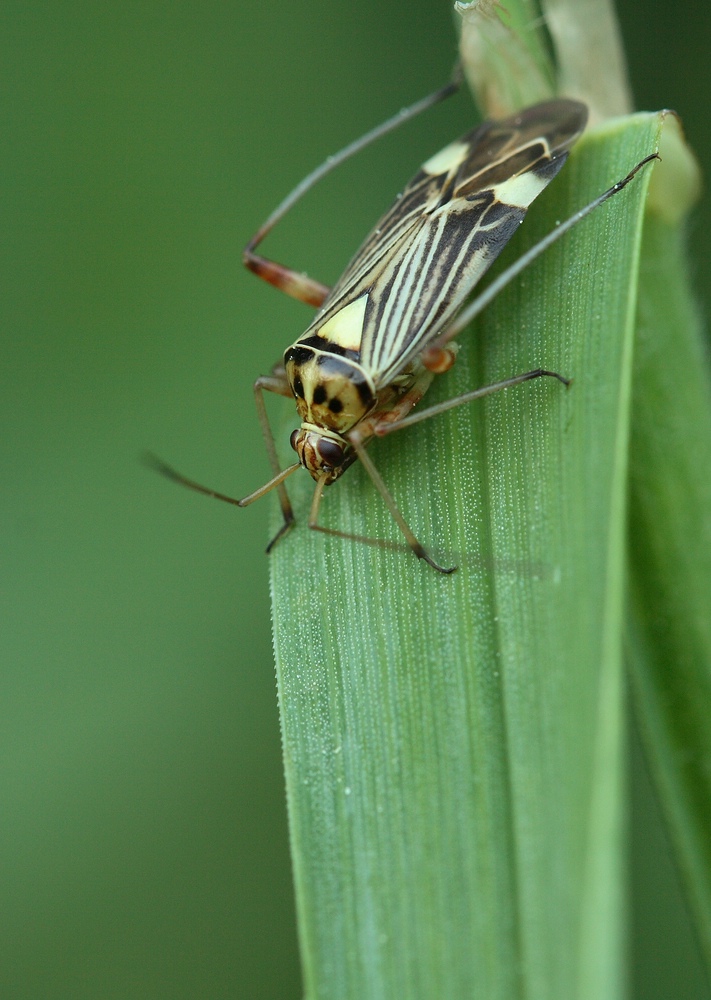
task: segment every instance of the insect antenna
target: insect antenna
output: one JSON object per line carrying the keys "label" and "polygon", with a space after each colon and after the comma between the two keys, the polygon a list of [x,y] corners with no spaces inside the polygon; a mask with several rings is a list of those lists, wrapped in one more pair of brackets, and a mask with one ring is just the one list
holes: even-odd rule
{"label": "insect antenna", "polygon": [[200,493],[225,502],[241,507],[247,506],[281,484],[292,473],[301,466],[298,462],[281,471],[263,486],[242,499],[235,498],[214,490],[196,482],[184,476],[152,453],[145,453],[143,457],[144,463],[155,471],[174,482]]}
{"label": "insect antenna", "polygon": [[280,485],[288,476],[301,467],[301,463],[297,462],[283,470],[266,483],[266,484],[247,496],[235,502],[239,507],[245,507]]}
{"label": "insect antenna", "polygon": [[293,206],[299,200],[326,175],[366,147],[434,105],[457,92],[463,80],[462,66],[458,62],[454,68],[451,81],[443,87],[408,107],[402,109],[396,114],[329,157],[298,184],[282,201],[263,224],[247,245],[245,249],[245,263],[249,268],[252,253],[256,247]]}

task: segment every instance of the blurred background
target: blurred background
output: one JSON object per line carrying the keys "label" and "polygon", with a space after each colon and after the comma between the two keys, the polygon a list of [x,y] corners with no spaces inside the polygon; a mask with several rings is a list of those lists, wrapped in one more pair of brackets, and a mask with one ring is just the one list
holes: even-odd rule
{"label": "blurred background", "polygon": [[[405,6],[365,0],[356,5],[313,0],[300,4],[66,2],[58,5],[6,0],[0,12],[2,155],[0,426],[2,576],[0,580],[0,996],[7,999],[300,998],[300,988],[271,644],[266,557],[268,502],[240,511],[174,487],[140,465],[141,451],[149,448],[194,478],[239,497],[269,477],[250,387],[308,322],[310,313],[241,269],[240,248],[290,187],[331,152],[446,80],[455,57],[453,18],[446,0],[416,0]],[[461,95],[349,163],[301,204],[268,243],[266,253],[329,282],[420,160],[472,125],[472,109]],[[635,756],[633,839],[634,987],[639,1000],[708,998],[656,806]],[[708,166],[711,153],[708,71],[711,7],[625,0],[619,10],[639,108],[678,108],[693,147]],[[707,198],[689,224],[695,275],[704,309],[711,285],[711,212]]]}

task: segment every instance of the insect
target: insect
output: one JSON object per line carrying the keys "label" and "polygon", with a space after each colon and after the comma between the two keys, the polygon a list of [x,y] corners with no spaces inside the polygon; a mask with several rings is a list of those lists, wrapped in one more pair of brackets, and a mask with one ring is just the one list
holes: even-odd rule
{"label": "insect", "polygon": [[[257,410],[274,476],[266,485],[239,501],[207,489],[157,461],[159,471],[187,486],[243,507],[276,488],[285,522],[267,551],[296,523],[283,481],[302,465],[316,482],[308,527],[330,534],[376,544],[385,544],[317,524],[323,489],[337,480],[356,459],[362,463],[393,516],[413,553],[443,574],[455,571],[439,565],[410,530],[367,450],[369,441],[496,390],[538,377],[551,376],[569,382],[558,373],[537,369],[411,414],[436,375],[447,371],[455,361],[457,346],[452,339],[527,264],[597,206],[623,188],[650,156],[637,165],[625,178],[575,214],[498,277],[481,296],[464,308],[468,295],[515,232],[532,202],[558,173],[588,120],[585,104],[563,98],[538,104],[503,120],[486,122],[427,160],[365,240],[333,288],[254,253],[257,246],[293,204],[327,171],[386,131],[457,89],[454,82],[368,134],[312,173],[282,203],[247,245],[243,261],[249,269],[286,293],[318,308],[317,316],[302,335],[286,349],[282,363],[254,383]],[[294,398],[301,425],[290,436],[298,461],[281,470],[266,410],[264,390]]]}

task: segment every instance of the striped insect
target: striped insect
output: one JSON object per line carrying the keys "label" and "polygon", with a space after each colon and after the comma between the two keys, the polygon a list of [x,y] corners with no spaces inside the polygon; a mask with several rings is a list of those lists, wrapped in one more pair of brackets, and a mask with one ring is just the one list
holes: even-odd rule
{"label": "striped insect", "polygon": [[[523,267],[592,210],[625,186],[650,155],[623,179],[561,225],[507,270],[477,299],[464,307],[471,291],[518,228],[530,204],[563,167],[569,151],[586,126],[587,108],[578,101],[560,99],[538,104],[504,120],[486,122],[427,160],[368,236],[332,289],[255,253],[256,248],[287,211],[327,171],[377,137],[456,89],[453,83],[358,140],[305,179],[274,212],[246,247],[243,260],[250,270],[288,294],[319,308],[307,331],[285,351],[283,362],[255,382],[256,405],[274,475],[263,487],[239,501],[207,489],[158,462],[161,472],[196,490],[244,507],[276,487],[285,521],[267,552],[296,521],[283,481],[302,465],[316,482],[308,527],[336,536],[384,544],[317,524],[323,489],[337,480],[354,461],[360,460],[391,512],[413,553],[442,573],[454,572],[438,564],[411,531],[366,449],[372,440],[483,395],[536,377],[551,376],[568,383],[559,373],[537,369],[411,414],[435,377],[451,368],[458,348],[453,339]],[[299,461],[281,470],[263,396],[264,390],[294,398],[301,425],[290,437]]]}

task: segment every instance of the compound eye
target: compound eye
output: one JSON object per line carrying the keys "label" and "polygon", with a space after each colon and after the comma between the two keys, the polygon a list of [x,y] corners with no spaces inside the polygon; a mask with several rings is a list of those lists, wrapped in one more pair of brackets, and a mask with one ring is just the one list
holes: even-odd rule
{"label": "compound eye", "polygon": [[344,450],[342,446],[335,442],[326,438],[322,438],[318,443],[317,449],[320,457],[326,465],[333,469],[337,468],[342,464],[344,456]]}
{"label": "compound eye", "polygon": [[290,439],[290,444],[293,450],[297,451],[297,443],[299,434],[299,430],[295,429],[291,434]]}

